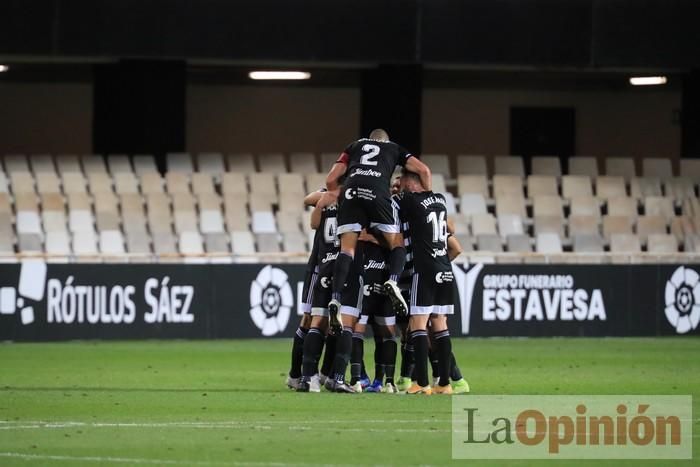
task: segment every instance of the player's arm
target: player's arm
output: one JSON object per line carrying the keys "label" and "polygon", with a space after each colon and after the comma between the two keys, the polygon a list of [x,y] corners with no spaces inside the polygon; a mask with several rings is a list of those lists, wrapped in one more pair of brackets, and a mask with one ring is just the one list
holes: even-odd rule
{"label": "player's arm", "polygon": [[456,258],[463,252],[463,248],[458,240],[454,235],[455,231],[455,227],[454,223],[452,219],[448,217],[446,220],[447,224],[447,233],[448,231],[447,245],[448,257],[451,262]]}
{"label": "player's arm", "polygon": [[322,196],[325,191],[317,190],[306,195],[303,202],[305,206],[315,206],[321,198]]}
{"label": "player's arm", "polygon": [[418,174],[421,180],[421,183],[426,190],[432,190],[431,172],[430,168],[416,157],[412,156],[406,160],[405,167],[408,171]]}
{"label": "player's arm", "polygon": [[350,156],[348,152],[352,144],[345,149],[336,162],[332,167],[329,172],[326,179],[326,186],[329,191],[336,190],[338,187],[338,182],[340,178],[344,175],[347,170]]}
{"label": "player's arm", "polygon": [[447,247],[448,257],[451,262],[458,257],[463,251],[463,249],[460,243],[454,235],[450,233],[447,240]]}
{"label": "player's arm", "polygon": [[314,209],[311,214],[310,223],[311,228],[315,230],[320,226],[323,208],[324,208],[336,202],[338,194],[338,191],[327,191],[329,192],[324,192],[316,204]]}

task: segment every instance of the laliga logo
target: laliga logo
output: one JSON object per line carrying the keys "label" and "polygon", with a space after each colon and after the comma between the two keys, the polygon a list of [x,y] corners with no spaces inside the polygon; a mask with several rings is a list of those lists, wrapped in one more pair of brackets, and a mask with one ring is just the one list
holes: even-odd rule
{"label": "laliga logo", "polygon": [[268,265],[263,268],[251,284],[250,293],[250,315],[254,323],[262,332],[262,336],[271,336],[284,331],[287,325],[294,299],[287,275],[283,270]]}
{"label": "laliga logo", "polygon": [[4,314],[8,315],[15,314],[16,310],[20,308],[20,318],[23,325],[27,325],[34,322],[34,311],[32,306],[24,307],[26,298],[36,301],[41,301],[44,297],[47,267],[44,261],[40,260],[24,260],[21,265],[19,283],[18,288],[12,287],[0,287],[0,314]]}
{"label": "laliga logo", "polygon": [[681,266],[672,274],[671,278],[667,281],[665,289],[665,314],[669,323],[673,326],[678,334],[683,334],[695,329],[700,321],[700,275],[694,270]]}

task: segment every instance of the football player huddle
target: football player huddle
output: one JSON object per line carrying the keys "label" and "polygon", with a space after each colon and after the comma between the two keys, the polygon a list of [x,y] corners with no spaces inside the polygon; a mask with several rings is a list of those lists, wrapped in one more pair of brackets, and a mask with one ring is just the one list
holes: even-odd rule
{"label": "football player huddle", "polygon": [[[451,263],[462,251],[447,217],[446,199],[442,194],[431,192],[431,170],[416,157],[392,141],[384,130],[376,129],[369,136],[349,144],[328,173],[325,188],[306,196],[304,203],[314,206],[311,217],[311,227],[316,231],[303,289],[303,316],[293,342],[292,359],[287,385],[301,392],[320,392],[322,387],[329,391],[343,393],[374,392],[420,394],[452,394],[469,392],[469,385],[462,376],[452,353],[446,315],[453,313],[455,286]],[[371,381],[364,369],[364,334],[369,325],[375,340],[374,363],[375,372]],[[401,342],[401,364],[399,378],[394,375],[398,351],[397,334]],[[391,178],[397,166],[401,167],[401,175],[392,182]],[[428,375],[428,361],[432,367],[432,385]],[[350,365],[350,381],[345,379]]]}

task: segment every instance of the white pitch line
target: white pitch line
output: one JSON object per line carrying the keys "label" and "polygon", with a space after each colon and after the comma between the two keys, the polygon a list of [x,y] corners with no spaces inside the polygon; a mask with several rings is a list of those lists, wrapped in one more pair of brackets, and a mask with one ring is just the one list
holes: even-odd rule
{"label": "white pitch line", "polygon": [[[235,461],[228,462],[212,461],[189,461],[164,459],[136,458],[92,456],[77,456],[21,453],[17,452],[0,452],[0,457],[9,458],[16,458],[28,460],[38,460],[71,461],[87,462],[114,463],[169,465],[190,465],[213,466],[248,466],[271,467],[279,467],[296,466],[303,467],[307,466],[322,467],[344,467],[340,464],[322,464],[300,463],[277,462]],[[380,464],[374,467],[381,467]],[[348,463],[346,466],[353,465]]]}

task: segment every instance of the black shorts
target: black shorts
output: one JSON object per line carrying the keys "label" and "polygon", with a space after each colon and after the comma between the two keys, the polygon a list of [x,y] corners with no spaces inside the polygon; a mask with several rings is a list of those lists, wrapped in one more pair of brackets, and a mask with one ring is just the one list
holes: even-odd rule
{"label": "black shorts", "polygon": [[441,271],[427,271],[423,273],[415,271],[412,278],[409,308],[411,315],[446,314],[454,314],[454,297],[453,293],[454,283],[454,279],[452,271],[445,272]]}
{"label": "black shorts", "polygon": [[356,317],[360,316],[362,304],[364,284],[363,276],[364,246],[365,242],[358,242],[355,252],[354,259],[347,278],[346,283],[341,295],[341,314],[346,314]]}
{"label": "black shorts", "polygon": [[364,228],[377,230],[389,233],[400,233],[400,226],[398,216],[398,210],[392,201],[390,193],[386,190],[379,190],[374,188],[354,187],[348,187],[343,190],[339,199],[338,216],[338,228],[337,232],[339,235],[348,232],[359,232]]}
{"label": "black shorts", "polygon": [[316,278],[313,285],[311,288],[311,306],[310,311],[312,316],[329,316],[328,305],[332,297],[332,276],[328,274],[324,275],[319,272],[315,274]]}
{"label": "black shorts", "polygon": [[365,242],[363,247],[364,251],[364,283],[360,322],[366,324],[368,318],[372,318],[375,323],[379,325],[389,326],[395,324],[395,314],[388,296],[383,291],[383,284],[389,278],[388,263],[389,251],[371,242]]}
{"label": "black shorts", "polygon": [[307,270],[304,281],[302,290],[301,311],[304,313],[310,313],[312,304],[313,292],[313,285],[318,277],[317,273],[313,270]]}

